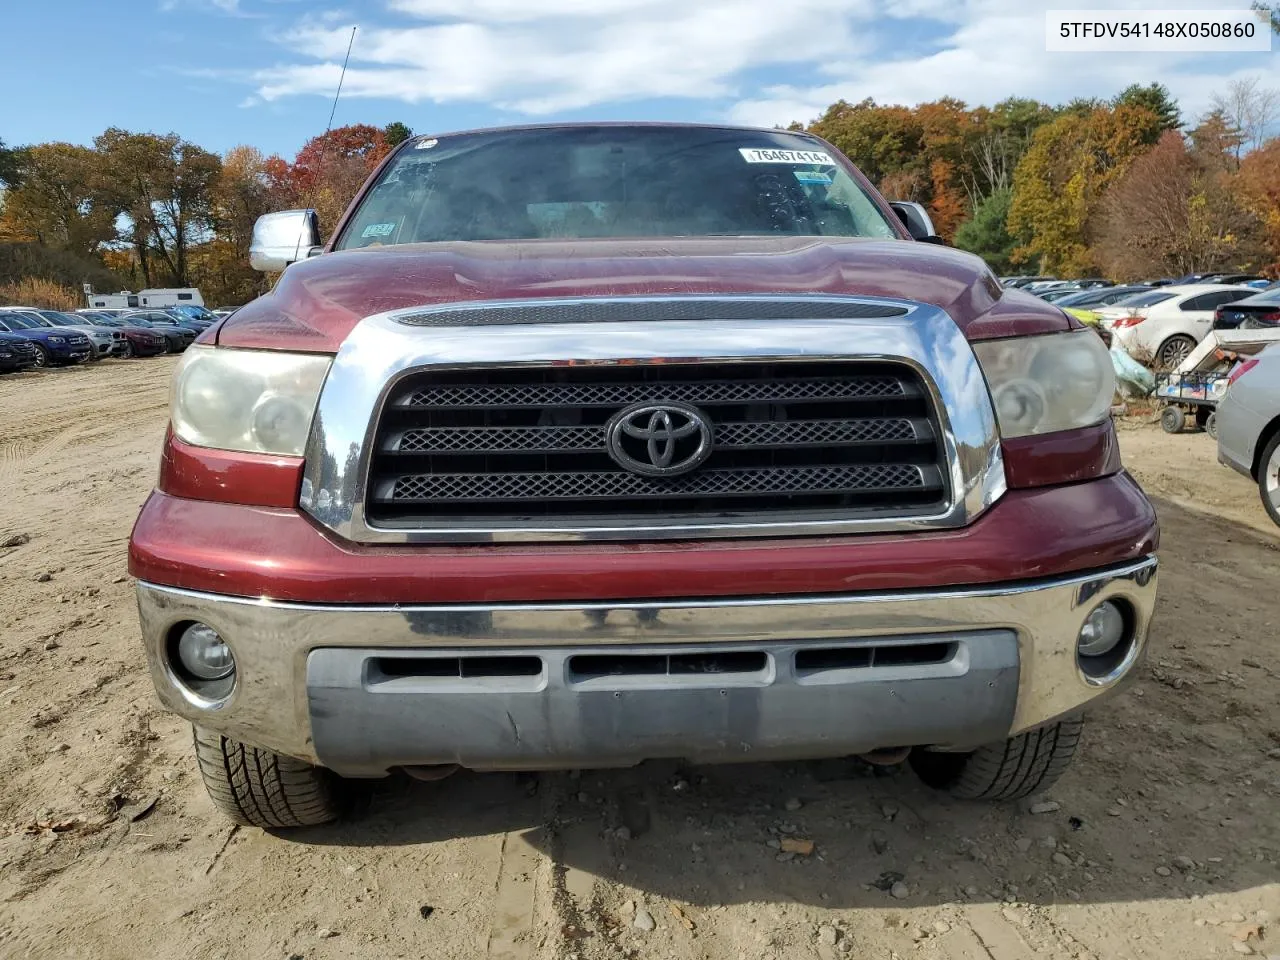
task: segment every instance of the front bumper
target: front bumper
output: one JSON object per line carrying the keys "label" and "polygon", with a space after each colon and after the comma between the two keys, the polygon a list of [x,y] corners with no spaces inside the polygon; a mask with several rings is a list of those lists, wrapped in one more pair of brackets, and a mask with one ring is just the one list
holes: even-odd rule
{"label": "front bumper", "polygon": [[[835,756],[894,746],[972,747],[1048,723],[1121,686],[1143,654],[1156,592],[1156,560],[1151,557],[1119,566],[1027,582],[888,593],[594,603],[329,606],[247,599],[139,583],[138,596],[143,635],[157,691],[166,706],[203,727],[353,776],[377,776],[396,766],[453,763],[479,769],[535,769],[632,764],[648,758],[679,757],[709,762]],[[236,689],[217,704],[197,697],[176,678],[168,653],[177,630],[193,620],[211,625],[231,644],[238,666]],[[1116,597],[1131,610],[1132,649],[1122,665],[1104,681],[1087,679],[1078,669],[1074,647],[1083,620],[1097,603]]]}

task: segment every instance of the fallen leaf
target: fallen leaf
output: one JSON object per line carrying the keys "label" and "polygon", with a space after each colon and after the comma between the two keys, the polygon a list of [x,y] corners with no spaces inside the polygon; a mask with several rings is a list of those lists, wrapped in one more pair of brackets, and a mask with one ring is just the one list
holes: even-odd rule
{"label": "fallen leaf", "polygon": [[142,820],[149,816],[154,810],[160,798],[159,795],[154,796],[130,816],[131,822],[137,822]]}
{"label": "fallen leaf", "polygon": [[1261,924],[1256,923],[1238,929],[1233,935],[1233,939],[1239,942],[1247,942],[1251,937],[1260,941],[1263,937],[1263,928]]}
{"label": "fallen leaf", "polygon": [[695,924],[683,911],[680,907],[674,904],[669,904],[669,908],[674,917],[684,925],[686,929],[691,930],[695,929]]}
{"label": "fallen leaf", "polygon": [[814,852],[815,846],[814,841],[792,837],[783,837],[780,842],[780,849],[784,852],[796,854],[803,856],[809,856]]}

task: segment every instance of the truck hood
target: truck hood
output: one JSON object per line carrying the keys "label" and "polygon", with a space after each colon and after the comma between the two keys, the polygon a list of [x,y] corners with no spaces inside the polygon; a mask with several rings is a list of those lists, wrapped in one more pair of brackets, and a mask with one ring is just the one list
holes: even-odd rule
{"label": "truck hood", "polygon": [[234,347],[335,352],[357,323],[368,316],[396,309],[441,303],[554,297],[686,294],[861,294],[931,303],[945,310],[971,340],[1063,330],[1075,324],[1062,311],[1030,295],[1003,289],[980,257],[939,246],[906,240],[789,237],[484,241],[398,245],[324,254],[288,267],[272,292],[245,306],[200,339]]}

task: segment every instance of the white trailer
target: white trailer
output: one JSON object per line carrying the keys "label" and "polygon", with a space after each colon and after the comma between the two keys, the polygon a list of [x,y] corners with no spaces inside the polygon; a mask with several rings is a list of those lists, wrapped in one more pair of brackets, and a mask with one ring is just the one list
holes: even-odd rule
{"label": "white trailer", "polygon": [[204,307],[204,300],[198,288],[148,288],[135,293],[127,290],[112,294],[100,294],[86,290],[89,308],[121,309],[162,308],[188,304]]}

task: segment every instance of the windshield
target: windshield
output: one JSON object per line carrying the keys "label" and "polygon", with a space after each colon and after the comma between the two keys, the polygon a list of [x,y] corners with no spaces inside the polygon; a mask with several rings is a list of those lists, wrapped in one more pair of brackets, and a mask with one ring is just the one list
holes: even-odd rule
{"label": "windshield", "polygon": [[24,316],[11,313],[5,313],[1,318],[6,325],[6,329],[15,330],[30,330],[37,329],[42,325],[35,322],[35,321]]}
{"label": "windshield", "polygon": [[51,324],[57,326],[82,325],[90,322],[53,311],[40,311],[39,315]]}
{"label": "windshield", "polygon": [[1079,305],[1088,302],[1093,302],[1098,300],[1100,295],[1094,291],[1083,291],[1081,292],[1073,292],[1065,294],[1053,301],[1062,307]]}
{"label": "windshield", "polygon": [[761,235],[803,235],[899,238],[898,232],[858,182],[816,140],[786,132],[655,126],[539,128],[473,133],[432,139],[420,138],[401,150],[360,205],[334,247],[342,249],[431,241]]}
{"label": "windshield", "polygon": [[1144,292],[1123,298],[1116,302],[1115,306],[1122,307],[1146,307],[1155,305],[1174,298],[1175,294],[1163,292]]}
{"label": "windshield", "polygon": [[1245,300],[1239,302],[1253,304],[1280,304],[1280,288],[1276,288],[1252,296]]}

